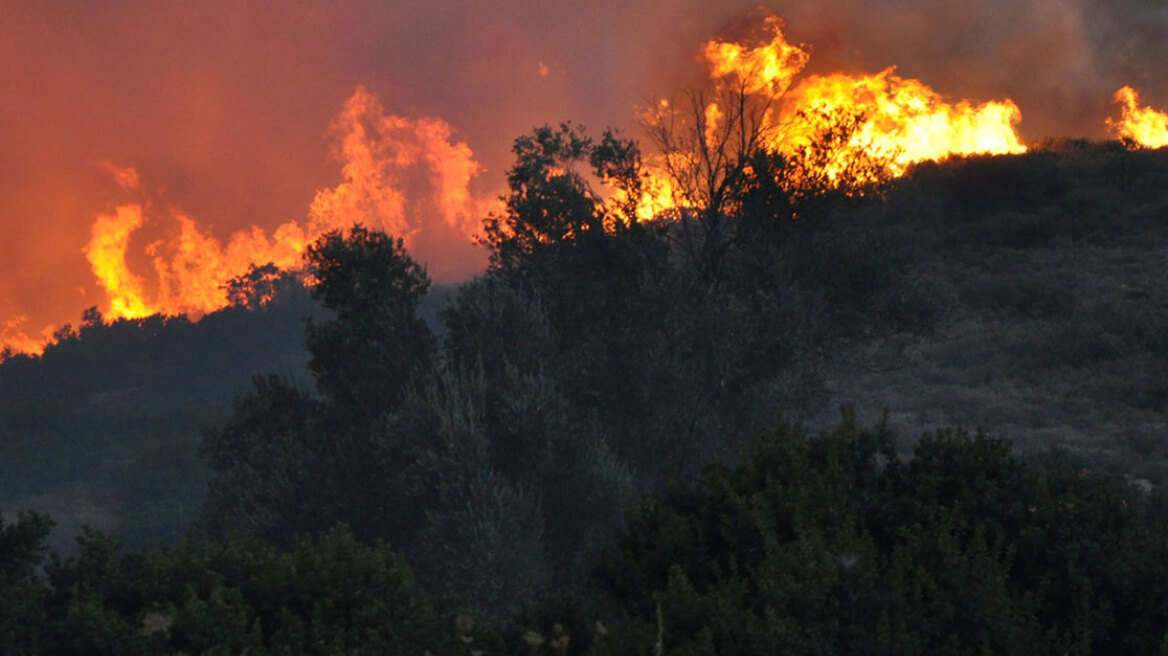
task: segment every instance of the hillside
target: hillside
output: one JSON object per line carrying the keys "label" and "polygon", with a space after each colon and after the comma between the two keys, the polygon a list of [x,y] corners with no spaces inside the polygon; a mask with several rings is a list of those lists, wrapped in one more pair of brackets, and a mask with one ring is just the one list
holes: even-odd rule
{"label": "hillside", "polygon": [[[1116,145],[1061,141],[1022,156],[972,158],[922,166],[892,185],[884,199],[838,206],[819,220],[846,239],[880,241],[905,258],[909,278],[936,304],[938,321],[931,333],[820,341],[821,357],[798,361],[814,369],[789,378],[783,400],[764,407],[830,425],[840,405],[854,405],[860,417],[871,421],[886,409],[902,450],[927,430],[950,426],[977,427],[1012,440],[1022,454],[1060,447],[1158,486],[1168,480],[1168,378],[1168,279],[1168,151],[1128,151]],[[302,291],[257,310],[232,307],[193,323],[182,318],[86,324],[38,358],[12,357],[0,366],[0,508],[34,507],[48,512],[58,521],[60,545],[84,522],[108,529],[132,544],[171,542],[199,518],[208,471],[197,455],[202,429],[220,422],[254,375],[271,372],[307,388],[311,382],[304,369],[303,318],[319,311]],[[440,289],[420,309],[433,329],[442,330],[438,310],[449,305],[454,290]],[[726,454],[723,446],[711,445],[704,453]]]}
{"label": "hillside", "polygon": [[100,315],[88,314],[78,329],[68,331],[40,357],[14,356],[0,364],[0,507],[7,512],[28,507],[52,514],[58,525],[54,546],[67,546],[83,523],[108,530],[132,544],[174,542],[199,516],[208,471],[196,455],[202,429],[226,415],[233,399],[259,373],[272,371],[291,378],[304,377],[303,320],[316,311],[304,291],[287,290],[279,300],[261,308],[230,307],[192,323],[184,317],[100,322]]}
{"label": "hillside", "polygon": [[848,228],[879,235],[904,249],[913,275],[933,290],[944,311],[936,332],[907,345],[877,369],[852,366],[847,357],[837,357],[825,373],[833,405],[854,404],[861,416],[873,417],[888,409],[890,424],[909,442],[925,431],[954,426],[979,427],[1012,441],[1023,454],[1059,447],[1161,486],[1168,476],[1168,208],[1168,151],[1127,151],[1115,144],[1059,142],[1022,156],[980,158],[923,166],[891,189],[886,203],[863,209]]}

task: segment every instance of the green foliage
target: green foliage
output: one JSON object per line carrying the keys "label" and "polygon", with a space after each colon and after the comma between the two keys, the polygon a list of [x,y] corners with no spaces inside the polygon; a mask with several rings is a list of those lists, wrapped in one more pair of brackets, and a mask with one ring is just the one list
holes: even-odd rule
{"label": "green foliage", "polygon": [[[489,216],[484,222],[483,243],[490,249],[492,267],[510,271],[533,266],[546,266],[548,259],[569,256],[564,252],[613,235],[639,230],[633,210],[642,182],[640,155],[635,143],[617,138],[611,131],[606,132],[599,144],[594,143],[581,129],[565,123],[557,129],[546,126],[535,129],[533,134],[518,138],[513,149],[517,160],[508,173],[508,182],[511,192],[506,198],[506,209],[500,214]],[[628,203],[611,208],[587,181],[588,173],[623,192]]]}
{"label": "green foliage", "polygon": [[461,286],[455,301],[443,309],[442,320],[445,327],[444,350],[451,362],[461,367],[481,366],[488,377],[495,379],[502,376],[509,365],[521,371],[537,371],[556,356],[557,346],[548,310],[540,296],[515,286],[499,284],[497,280],[482,276]]}
{"label": "green foliage", "polygon": [[236,539],[215,543],[190,542],[154,556],[149,564],[153,610],[170,619],[166,637],[170,648],[192,653],[397,654],[445,651],[455,640],[449,628],[450,612],[419,592],[405,563],[382,544],[362,545],[348,532],[333,530],[312,539],[302,538],[285,554],[254,540]]}
{"label": "green foliage", "polygon": [[[888,428],[863,429],[851,418],[817,437],[793,423],[751,440],[781,410],[812,412],[827,398],[821,371],[834,366],[835,385],[868,372],[866,354],[930,330],[940,317],[921,275],[979,318],[1025,322],[1025,331],[984,334],[1004,355],[987,369],[1041,384],[1060,366],[1059,384],[1092,379],[1097,368],[1123,363],[1127,407],[1156,415],[1165,321],[1147,284],[1087,303],[1066,271],[1020,277],[1018,261],[1055,262],[1067,245],[1110,239],[1141,220],[1153,236],[1162,214],[1148,178],[1086,150],[1069,159],[1038,153],[1019,160],[980,157],[920,170],[882,197],[791,190],[792,162],[744,151],[725,161],[736,171],[713,206],[678,211],[671,222],[637,223],[630,201],[644,178],[635,144],[607,135],[596,144],[574,127],[543,128],[518,141],[505,209],[487,222],[490,272],[461,288],[441,314],[441,343],[418,313],[430,281],[395,238],[361,228],[325,236],[308,255],[318,299],[330,314],[309,325],[311,392],[290,375],[258,377],[226,420],[206,432],[202,451],[215,473],[205,507],[211,535],[148,554],[128,554],[101,533],[85,532],[77,556],[44,562],[45,520],[31,516],[0,530],[4,647],[18,653],[450,653],[487,649],[489,653],[1151,653],[1167,643],[1168,503],[1062,456],[1027,465],[1002,441],[960,432],[939,432],[920,440],[911,459],[897,452]],[[158,318],[106,326],[90,312],[42,359],[11,357],[0,367],[0,426],[21,436],[4,444],[57,444],[63,453],[80,433],[52,419],[74,396],[46,393],[68,377],[51,376],[43,387],[24,388],[58,359],[83,355],[91,342],[122,354],[131,339],[163,339],[203,324]],[[159,423],[157,442],[127,461],[138,475],[109,488],[128,512],[169,512],[139,500],[168,494],[164,481],[189,468],[191,453]],[[228,286],[238,306],[205,322],[278,312],[285,277],[262,266]],[[404,565],[408,561],[426,590],[449,593],[501,631],[475,631],[466,615],[451,629],[454,606],[422,594]],[[620,507],[637,489],[650,492],[620,523]],[[112,417],[140,397],[104,397]],[[609,199],[591,187],[600,179],[629,192]],[[1106,188],[1070,183],[1124,177]],[[928,410],[943,411],[954,402],[933,396]],[[952,357],[976,362],[986,353],[970,349]],[[146,367],[123,379],[142,389]],[[95,394],[83,380],[77,399]],[[881,390],[897,382],[876,376]]]}
{"label": "green foliage", "polygon": [[737,467],[712,466],[693,484],[678,483],[665,494],[648,496],[629,516],[627,530],[597,564],[594,577],[608,612],[621,623],[614,642],[621,653],[647,653],[661,629],[666,653],[853,653],[857,654],[1076,653],[1151,653],[1162,640],[1167,608],[1155,591],[1167,572],[1159,509],[1120,479],[1054,461],[1035,468],[1013,458],[1006,442],[959,432],[926,436],[907,463],[898,459],[886,429],[864,430],[847,414],[840,427],[812,438],[798,425],[785,424],[751,444]]}
{"label": "green foliage", "polygon": [[261,266],[251,265],[247,273],[230,280],[225,287],[228,303],[235,307],[243,307],[254,311],[277,301],[284,301],[290,297],[304,294],[306,290],[300,283],[296,275],[290,272],[282,271],[271,262]]}
{"label": "green foliage", "polygon": [[532,587],[546,578],[567,575],[616,518],[632,484],[627,470],[608,452],[601,437],[573,422],[551,379],[521,374],[511,365],[491,384],[480,370],[461,371],[407,399],[390,431],[402,443],[412,445],[411,466],[402,471],[403,487],[414,493],[409,506],[422,513],[411,554],[423,580],[446,590],[466,595],[484,610],[506,609],[520,602]]}
{"label": "green foliage", "polygon": [[337,316],[332,322],[308,325],[307,345],[312,357],[308,366],[315,376],[318,390],[339,406],[367,417],[375,417],[393,406],[410,380],[426,372],[432,365],[435,344],[433,335],[416,314],[418,305],[431,284],[424,268],[405,253],[402,240],[355,225],[346,236],[336,230],[323,236],[307,250],[306,259],[309,273],[316,279],[312,295]]}
{"label": "green foliage", "polygon": [[232,397],[246,388],[255,374],[277,370],[288,379],[307,379],[303,341],[303,318],[321,312],[295,278],[282,275],[272,282],[275,297],[259,308],[228,307],[193,322],[184,317],[153,317],[104,323],[96,308],[88,309],[77,328],[71,327],[39,357],[19,356],[0,364],[0,508],[32,507],[52,515],[58,526],[48,541],[55,549],[68,550],[83,523],[99,526],[134,546],[175,543],[199,517],[209,471],[197,454],[202,427],[221,420],[230,410]]}
{"label": "green foliage", "polygon": [[275,376],[255,379],[253,390],[239,399],[229,420],[205,434],[203,450],[216,474],[210,485],[206,507],[209,526],[216,535],[239,530],[287,544],[296,533],[345,524],[364,539],[391,539],[400,546],[409,538],[400,534],[409,523],[400,507],[410,494],[400,485],[384,485],[386,474],[407,464],[398,448],[385,445],[384,416],[398,406],[409,385],[431,374],[437,340],[416,312],[430,282],[423,268],[406,254],[401,240],[356,226],[347,233],[328,232],[307,250],[308,271],[317,281],[311,293],[334,315],[325,323],[310,322],[307,332],[309,363],[319,397]]}
{"label": "green foliage", "polygon": [[[18,634],[5,625],[5,653],[144,655],[183,653],[281,655],[461,653],[466,645],[452,624],[456,608],[418,590],[404,561],[383,544],[362,544],[346,531],[333,529],[314,538],[300,538],[286,551],[252,538],[233,537],[213,542],[191,538],[174,547],[147,554],[125,553],[115,541],[95,531],[82,534],[79,555],[63,560],[55,557],[46,567],[46,577],[31,612],[0,616],[23,620]],[[5,595],[4,599],[14,601],[20,597]]]}
{"label": "green foliage", "polygon": [[248,532],[274,539],[288,539],[294,532],[329,527],[332,522],[322,514],[332,482],[322,476],[329,445],[315,438],[318,402],[295,387],[273,375],[255,378],[252,390],[236,400],[231,418],[223,425],[207,430],[200,450],[217,476],[210,481],[205,505],[208,527],[213,533]]}
{"label": "green foliage", "polygon": [[1168,311],[1148,304],[1145,299],[1131,300],[1124,299],[1094,303],[1081,308],[1058,324],[1033,336],[1029,342],[1016,345],[1014,349],[1017,354],[1033,362],[1047,367],[1060,365],[1079,368],[1132,353],[1145,353],[1168,364]]}
{"label": "green foliage", "polygon": [[615,517],[631,486],[628,474],[590,422],[572,414],[555,380],[542,373],[541,342],[551,350],[550,333],[538,303],[506,286],[468,286],[462,303],[448,311],[447,350],[459,359],[439,374],[429,360],[434,338],[416,316],[416,305],[428,282],[400,247],[402,242],[357,228],[347,236],[331,233],[315,245],[309,255],[320,283],[314,293],[337,315],[329,324],[309,327],[309,348],[320,397],[307,394],[275,377],[256,379],[253,391],[240,398],[229,421],[205,434],[204,451],[217,475],[211,482],[207,505],[208,525],[217,536],[240,531],[288,545],[294,534],[344,524],[363,540],[386,540],[407,553],[426,583],[434,589],[463,594],[479,608],[496,612],[520,600],[527,589],[546,577],[566,574]]}
{"label": "green foliage", "polygon": [[[676,221],[634,222],[631,207],[615,210],[592,190],[580,169],[591,163],[596,177],[625,180],[623,188],[634,189],[644,175],[634,148],[609,136],[596,148],[580,131],[565,124],[557,131],[547,127],[517,141],[506,212],[487,221],[485,243],[493,252],[490,276],[473,284],[446,314],[448,347],[459,366],[474,367],[480,357],[494,385],[508,361],[555,380],[576,423],[596,422],[608,445],[649,486],[663,480],[672,466],[691,471],[706,462],[732,454],[733,444],[771,419],[780,407],[806,409],[819,398],[812,374],[826,347],[840,340],[878,340],[926,329],[934,320],[931,302],[905,279],[903,263],[883,244],[810,226],[797,232],[788,228],[800,206],[800,223],[815,224],[812,196],[828,194],[804,189],[799,201],[778,182],[791,173],[786,161],[755,155],[748,178],[726,172],[724,184],[704,196],[693,189],[693,198],[718,198],[718,208],[679,212]],[[718,153],[725,166],[742,166],[753,153]],[[531,326],[517,325],[524,313],[531,315]]]}
{"label": "green foliage", "polygon": [[55,557],[45,569],[53,592],[46,609],[47,619],[41,629],[46,653],[66,655],[77,654],[151,654],[148,643],[139,633],[136,619],[146,601],[142,587],[142,579],[144,560],[141,556],[124,554],[119,544],[110,537],[91,529],[85,529],[78,538],[79,554],[66,560]]}
{"label": "green foliage", "polygon": [[49,517],[33,512],[25,512],[18,516],[16,523],[6,525],[0,514],[0,652],[20,656],[40,653],[40,638],[37,629],[43,621],[43,605],[47,592],[39,571],[46,555],[45,540],[53,526]]}

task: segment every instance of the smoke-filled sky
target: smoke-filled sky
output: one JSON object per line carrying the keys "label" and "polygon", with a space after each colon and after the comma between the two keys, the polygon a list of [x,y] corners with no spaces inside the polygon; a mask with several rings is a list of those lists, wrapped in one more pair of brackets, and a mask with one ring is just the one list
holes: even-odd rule
{"label": "smoke-filled sky", "polygon": [[[598,131],[610,124],[638,137],[633,106],[676,91],[702,74],[694,55],[705,40],[738,32],[758,2],[678,0],[506,1],[207,2],[43,1],[6,0],[0,4],[0,339],[17,328],[38,339],[46,326],[76,320],[84,307],[109,303],[84,253],[96,216],[133,201],[149,216],[189,215],[206,235],[223,241],[254,223],[268,232],[287,221],[304,221],[320,190],[343,190],[342,136],[334,120],[361,84],[389,117],[442,119],[452,130],[451,148],[464,142],[481,168],[469,185],[473,196],[500,194],[513,140],[536,125],[572,120]],[[980,101],[1011,97],[1022,110],[1021,134],[1027,138],[1061,135],[1103,138],[1115,89],[1134,84],[1152,106],[1168,106],[1168,2],[1124,0],[833,0],[767,3],[766,8],[784,17],[789,40],[811,46],[810,72],[873,72],[895,64],[902,76],[918,78],[948,97]],[[446,246],[422,233],[416,251],[438,279],[456,279],[482,267],[483,255],[463,245]],[[130,267],[150,278],[149,243],[177,230],[175,222],[152,219],[132,236]],[[111,171],[131,168],[139,174],[140,188],[131,192],[117,183]],[[424,214],[431,205],[419,204],[408,211]]]}

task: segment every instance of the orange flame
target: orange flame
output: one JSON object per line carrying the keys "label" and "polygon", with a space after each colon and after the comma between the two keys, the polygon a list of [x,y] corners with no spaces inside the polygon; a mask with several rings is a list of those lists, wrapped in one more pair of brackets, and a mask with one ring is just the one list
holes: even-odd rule
{"label": "orange flame", "polygon": [[52,328],[46,329],[46,334],[42,340],[35,339],[22,329],[22,325],[27,322],[27,315],[20,315],[11,319],[0,321],[0,363],[4,360],[7,353],[39,353],[43,350],[45,342],[51,337]]}
{"label": "orange flame", "polygon": [[740,43],[715,40],[707,42],[701,51],[701,55],[709,64],[711,77],[721,83],[735,77],[741,84],[743,91],[748,94],[766,93],[777,97],[787,91],[794,79],[806,65],[810,57],[809,52],[787,42],[782,33],[783,21],[778,16],[770,15],[763,19],[762,32],[770,35],[769,41],[763,41],[754,47],[749,47]]}
{"label": "orange flame", "polygon": [[[758,115],[753,117],[762,148],[819,169],[808,173],[838,186],[870,183],[882,178],[902,176],[912,164],[956,155],[1025,153],[1026,149],[1013,128],[1022,119],[1018,106],[1010,99],[977,104],[964,100],[951,103],[921,81],[899,77],[891,68],[872,75],[853,76],[842,73],[798,79],[810,59],[810,53],[784,39],[781,18],[770,14],[763,19],[760,39],[753,45],[715,40],[706,43],[699,53],[708,66],[710,77],[720,96],[738,94],[753,104]],[[685,204],[669,195],[674,186],[668,181],[669,158],[703,158],[701,153],[665,153],[650,170],[651,188],[637,209],[641,219]],[[710,101],[699,119],[706,147],[717,144],[726,109]],[[824,157],[814,158],[809,154],[818,139],[842,120],[848,124],[846,138]],[[679,114],[665,100],[644,115],[651,127]],[[876,165],[854,166],[858,160]]]}
{"label": "orange flame", "polygon": [[[419,232],[428,228],[422,221],[432,216],[459,235],[469,239],[475,233],[477,220],[489,202],[474,197],[470,190],[471,179],[481,170],[467,144],[453,141],[454,130],[442,120],[432,118],[408,119],[386,114],[376,97],[359,86],[332,123],[331,130],[336,140],[335,154],[343,163],[343,181],[335,187],[317,192],[304,223],[293,221],[282,224],[270,235],[258,226],[235,233],[224,244],[201,228],[194,219],[174,209],[167,218],[146,213],[143,204],[126,204],[96,218],[85,253],[109,301],[102,314],[111,319],[186,314],[195,319],[227,305],[225,286],[230,280],[246,273],[251,266],[271,263],[283,269],[296,269],[307,246],[328,230],[345,229],[357,222],[402,237],[408,246]],[[128,259],[132,235],[145,221],[170,218],[178,228],[169,239],[148,243],[144,252],[153,260],[153,294],[142,276],[132,271]],[[123,189],[138,189],[140,176],[133,169],[105,165]]]}
{"label": "orange flame", "polygon": [[127,317],[132,318],[146,316],[152,313],[144,300],[144,283],[142,278],[130,271],[126,259],[131,233],[143,225],[143,214],[141,205],[126,205],[118,207],[113,215],[98,215],[91,229],[92,238],[84,250],[93,271],[109,296],[109,306],[106,313],[113,318]]}
{"label": "orange flame", "polygon": [[1114,93],[1114,102],[1121,105],[1122,117],[1118,120],[1107,119],[1107,124],[1119,138],[1139,147],[1150,148],[1159,148],[1168,146],[1168,114],[1156,110],[1150,107],[1140,107],[1138,100],[1138,92],[1130,86],[1125,86]]}
{"label": "orange flame", "polygon": [[[1022,118],[1019,108],[1010,99],[976,104],[963,100],[954,104],[946,103],[939,94],[918,80],[901,78],[890,68],[873,75],[856,77],[842,74],[811,77],[799,84],[784,107],[782,121],[789,126],[782,141],[773,144],[778,151],[793,154],[811,145],[811,140],[824,121],[844,113],[859,118],[854,133],[840,155],[845,159],[861,152],[887,164],[886,173],[894,177],[902,175],[911,165],[924,161],[937,161],[956,155],[1023,153],[1026,149],[1012,127]],[[837,172],[828,171],[828,177],[835,179]]]}

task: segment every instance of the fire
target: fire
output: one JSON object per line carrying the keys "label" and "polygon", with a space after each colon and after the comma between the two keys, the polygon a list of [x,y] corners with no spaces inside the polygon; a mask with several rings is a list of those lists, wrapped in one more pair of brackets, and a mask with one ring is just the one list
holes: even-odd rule
{"label": "fire", "polygon": [[[270,232],[256,226],[234,233],[223,242],[181,210],[167,207],[143,189],[141,174],[133,168],[104,162],[100,165],[123,191],[135,198],[95,217],[84,253],[107,299],[100,311],[109,320],[185,314],[196,320],[227,305],[226,284],[257,266],[272,264],[288,271],[299,267],[305,249],[326,231],[346,229],[357,223],[401,237],[409,248],[425,233],[435,242],[458,240],[471,243],[479,228],[479,222],[499,201],[472,193],[471,182],[482,170],[468,144],[454,140],[455,130],[440,118],[411,119],[387,114],[376,96],[359,85],[330,125],[334,156],[342,163],[342,182],[317,192],[303,221],[287,221]],[[54,327],[48,326],[42,339],[33,338],[24,330],[24,316],[0,322],[0,349],[39,354],[52,339]],[[135,234],[146,225],[166,228],[166,236],[136,248]]]}
{"label": "fire", "polygon": [[[823,121],[842,115],[858,116],[854,132],[840,156],[847,160],[860,152],[886,164],[889,176],[901,176],[911,165],[924,161],[937,161],[956,155],[1021,153],[1027,151],[1012,127],[1022,119],[1020,109],[1010,100],[974,104],[964,100],[951,105],[931,88],[919,81],[900,77],[890,68],[873,75],[856,77],[842,74],[810,77],[793,90],[790,101],[784,104],[781,122],[788,128],[772,146],[781,152],[795,154],[811,146],[812,138],[823,126]],[[837,178],[837,171],[828,171],[828,178]]]}
{"label": "fire", "polygon": [[[408,119],[386,114],[377,98],[360,86],[333,122],[331,129],[337,141],[336,156],[344,162],[344,181],[336,187],[318,192],[309,211],[310,241],[325,231],[346,227],[358,221],[401,237],[409,244],[423,226],[417,215],[419,209],[432,213],[446,225],[468,239],[477,234],[480,214],[492,202],[472,197],[469,182],[481,171],[468,144],[452,142],[454,129],[439,118]],[[429,198],[410,200],[405,187],[423,177],[432,192]]]}
{"label": "fire", "polygon": [[145,302],[144,280],[130,270],[126,260],[126,253],[129,247],[131,233],[143,225],[143,214],[141,205],[125,205],[118,207],[113,215],[98,215],[92,227],[92,238],[84,250],[92,269],[109,296],[109,306],[105,313],[114,318],[128,317],[133,318],[147,316],[153,313]]}
{"label": "fire", "polygon": [[22,326],[27,320],[27,315],[21,315],[0,322],[0,363],[4,360],[8,353],[38,353],[42,351],[44,342],[51,337],[52,328],[47,329],[44,339],[36,339],[23,330]]}
{"label": "fire", "polygon": [[[408,246],[420,232],[431,228],[422,219],[434,217],[451,231],[469,240],[486,203],[472,195],[469,182],[481,170],[467,144],[453,141],[454,130],[442,120],[432,118],[410,119],[386,114],[376,96],[359,86],[331,125],[336,155],[343,163],[343,182],[316,193],[305,222],[287,221],[270,234],[257,226],[233,234],[225,243],[212,236],[193,219],[175,208],[159,216],[148,202],[119,205],[112,214],[97,215],[85,253],[109,301],[102,314],[111,319],[186,314],[195,319],[227,305],[226,284],[255,266],[271,263],[283,269],[296,269],[307,246],[328,230],[345,229],[357,222],[402,237]],[[149,221],[169,220],[174,227],[169,238],[146,245],[144,252],[153,262],[152,285],[129,265],[133,233]],[[134,169],[105,165],[121,187],[138,191],[141,178]],[[428,187],[429,194],[417,195],[418,188]]]}
{"label": "fire", "polygon": [[[673,138],[645,158],[648,175],[635,203],[615,192],[610,200],[643,221],[674,216],[682,209],[707,206],[716,195],[717,176],[742,163],[736,156],[763,150],[786,157],[792,190],[802,183],[851,188],[903,175],[916,163],[966,155],[1023,153],[1027,150],[1015,131],[1022,113],[1010,98],[979,102],[947,99],[920,80],[901,77],[893,67],[871,74],[806,74],[812,52],[785,39],[781,18],[767,14],[750,40],[709,40],[697,52],[711,83],[680,106],[662,99],[641,116],[646,125]],[[185,314],[195,319],[227,305],[226,284],[257,266],[272,264],[284,270],[299,268],[304,250],[323,233],[358,223],[399,236],[424,259],[427,246],[443,249],[473,241],[482,219],[500,206],[498,198],[471,191],[482,170],[468,144],[458,141],[452,125],[437,117],[408,118],[387,113],[375,95],[359,85],[329,125],[333,154],[342,166],[338,184],[318,190],[304,216],[267,230],[256,225],[223,238],[197,219],[164,202],[148,185],[151,173],[107,162],[100,164],[124,195],[120,201],[95,214],[83,252],[105,297],[100,309],[106,319]],[[1118,137],[1150,149],[1168,146],[1168,114],[1139,104],[1138,91],[1126,85],[1113,96],[1123,114],[1106,122]],[[40,352],[56,333],[50,325],[37,336],[25,316],[0,319],[0,351]],[[537,61],[536,72],[543,78],[554,73],[545,61]]]}
{"label": "fire", "polygon": [[1130,86],[1125,86],[1114,93],[1114,102],[1121,105],[1121,118],[1117,121],[1108,119],[1107,124],[1119,138],[1140,147],[1149,148],[1159,148],[1168,146],[1168,113],[1161,112],[1149,107],[1140,107],[1138,92]]}
{"label": "fire", "polygon": [[[727,126],[726,109],[715,99],[694,114],[705,142],[698,149],[752,146],[743,135],[730,135],[726,130],[755,131],[756,146],[785,156],[797,164],[816,168],[804,174],[828,181],[833,186],[865,184],[904,174],[912,164],[958,155],[1023,153],[1027,150],[1013,128],[1021,119],[1021,111],[1011,99],[978,104],[965,100],[951,103],[921,81],[900,77],[892,67],[872,75],[831,74],[800,77],[810,58],[810,52],[787,41],[782,33],[783,21],[772,14],[762,21],[762,38],[753,44],[712,40],[700,50],[719,100],[729,98],[738,105],[736,116]],[[662,178],[671,178],[668,157],[708,157],[708,153],[666,153],[649,172],[659,191],[672,189]],[[645,114],[645,121],[652,128],[678,119],[678,112],[665,101]],[[652,215],[655,207],[684,207],[686,199],[674,198],[672,204],[664,203],[660,193],[647,194],[638,211],[638,216]],[[846,133],[830,145],[831,152],[814,153],[826,133]]]}
{"label": "fire", "polygon": [[763,19],[763,32],[771,35],[771,39],[751,47],[740,43],[715,40],[707,42],[701,50],[701,57],[709,63],[711,76],[714,80],[724,82],[735,77],[746,94],[766,93],[775,96],[782,95],[809,61],[810,55],[806,50],[787,42],[782,33],[783,21],[778,16],[770,15]]}

